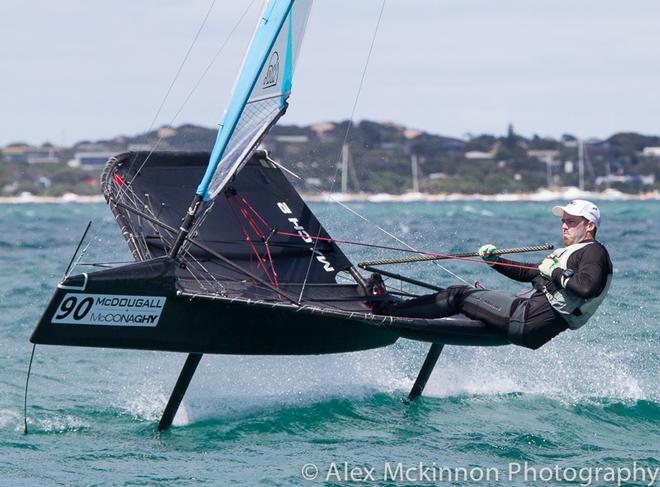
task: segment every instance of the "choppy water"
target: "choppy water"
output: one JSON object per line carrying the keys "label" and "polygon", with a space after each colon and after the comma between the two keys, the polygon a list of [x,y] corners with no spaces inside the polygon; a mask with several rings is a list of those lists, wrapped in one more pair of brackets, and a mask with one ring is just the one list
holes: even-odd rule
{"label": "choppy water", "polygon": [[[130,258],[114,220],[104,205],[0,205],[0,485],[98,484],[223,484],[314,485],[327,479],[329,484],[353,485],[359,482],[338,482],[331,464],[336,461],[338,478],[344,478],[343,461],[351,467],[372,468],[375,484],[451,485],[445,480],[425,478],[413,469],[405,482],[384,481],[385,468],[427,466],[496,469],[501,475],[488,481],[457,481],[453,485],[533,485],[531,471],[507,477],[512,464],[526,463],[537,471],[557,465],[570,481],[570,469],[592,468],[591,485],[617,485],[593,476],[595,467],[660,469],[660,307],[658,202],[603,202],[603,227],[598,237],[609,247],[616,271],[608,299],[585,329],[564,333],[537,352],[513,347],[489,349],[446,347],[422,398],[410,407],[402,403],[429,346],[402,339],[391,347],[373,351],[314,357],[204,357],[172,430],[157,435],[154,428],[185,357],[179,354],[37,346],[28,405],[29,435],[23,435],[23,389],[30,348],[28,337],[67,263],[88,218],[97,221],[92,230],[95,242],[84,261],[124,261]],[[559,226],[546,203],[457,203],[354,204],[358,211],[419,248],[442,252],[471,250],[491,241],[501,247],[548,242],[559,244]],[[314,209],[336,238],[394,243],[375,229],[336,206],[317,204]],[[518,292],[524,288],[480,265],[452,262],[445,265],[471,282],[479,278],[486,286]],[[446,285],[454,280],[440,269],[429,264],[398,269]],[[344,247],[353,260],[387,254]],[[315,481],[304,480],[300,469],[310,462],[320,470]],[[648,485],[639,477],[625,485]],[[537,485],[561,484],[554,478]]]}

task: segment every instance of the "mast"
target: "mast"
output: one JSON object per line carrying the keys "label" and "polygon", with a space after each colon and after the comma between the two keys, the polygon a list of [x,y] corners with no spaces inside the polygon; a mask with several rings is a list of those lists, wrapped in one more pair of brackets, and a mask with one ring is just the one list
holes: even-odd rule
{"label": "mast", "polygon": [[203,201],[203,196],[196,194],[192,202],[183,219],[175,241],[168,255],[169,258],[174,259],[176,258],[189,233],[198,211]]}
{"label": "mast", "polygon": [[212,200],[221,193],[247,160],[256,146],[287,108],[287,101],[291,92],[293,72],[312,3],[311,0],[268,0],[261,15],[237,79],[211,154],[207,168],[189,208],[182,220],[178,235],[168,256],[176,258],[204,202]]}

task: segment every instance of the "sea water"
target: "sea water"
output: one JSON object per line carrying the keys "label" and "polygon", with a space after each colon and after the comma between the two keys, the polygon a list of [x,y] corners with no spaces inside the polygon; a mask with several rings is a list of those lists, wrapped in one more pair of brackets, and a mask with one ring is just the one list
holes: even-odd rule
{"label": "sea water", "polygon": [[[96,269],[83,264],[132,260],[110,212],[103,204],[0,205],[0,483],[4,485],[224,485],[230,482],[247,485],[558,485],[649,485],[660,466],[660,265],[660,202],[602,202],[602,227],[597,237],[609,248],[616,273],[608,296],[598,312],[582,330],[564,332],[537,352],[514,346],[490,348],[446,347],[421,398],[412,405],[403,404],[429,345],[406,340],[378,350],[325,356],[285,357],[204,356],[171,430],[159,434],[154,430],[186,355],[173,353],[37,346],[27,404],[28,435],[24,435],[23,394],[31,346],[27,339],[64,271],[88,219],[94,220],[78,272]],[[550,213],[551,203],[440,202],[364,204],[351,205],[372,224],[333,204],[313,204],[314,210],[333,236],[346,240],[403,246],[376,228],[376,224],[415,248],[442,253],[471,251],[488,242],[503,247],[561,242],[560,221]],[[478,263],[442,261],[442,267],[432,263],[399,265],[394,270],[440,285],[480,281],[484,286],[518,293],[527,289]],[[353,261],[399,255],[395,252],[346,245],[341,246]],[[519,260],[538,261],[543,254],[527,254]]]}

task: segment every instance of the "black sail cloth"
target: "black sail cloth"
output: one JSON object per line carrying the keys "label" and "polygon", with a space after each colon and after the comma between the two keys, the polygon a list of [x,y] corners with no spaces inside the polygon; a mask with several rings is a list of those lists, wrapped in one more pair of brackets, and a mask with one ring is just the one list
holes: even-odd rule
{"label": "black sail cloth", "polygon": [[[300,285],[305,279],[308,284],[334,283],[337,272],[350,268],[351,264],[283,174],[281,170],[266,160],[252,157],[226,191],[200,212],[202,216],[192,235],[194,240],[229,259],[247,271],[276,286],[281,284]],[[136,152],[118,155],[103,175],[103,187],[112,209],[125,234],[133,235],[127,241],[136,261],[166,255],[175,235],[137,214],[135,209],[176,230],[189,205],[194,188],[204,173],[208,160],[208,152],[169,152]],[[189,246],[187,255],[190,273],[204,273],[201,268],[220,280],[241,280],[246,277],[195,246]],[[181,271],[183,285],[194,290],[201,286],[194,278]]]}

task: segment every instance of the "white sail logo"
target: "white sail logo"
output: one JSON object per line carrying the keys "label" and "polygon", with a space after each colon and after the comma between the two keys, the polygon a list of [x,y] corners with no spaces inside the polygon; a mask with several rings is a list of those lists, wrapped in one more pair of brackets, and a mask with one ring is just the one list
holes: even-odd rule
{"label": "white sail logo", "polygon": [[[289,217],[288,221],[293,224],[293,228],[305,243],[312,243],[313,239],[305,229],[299,222],[298,218],[293,217]],[[309,248],[314,253],[316,260],[323,265],[323,269],[327,272],[335,272],[334,268],[324,255],[320,251],[314,247]],[[278,202],[277,205],[281,212],[288,216],[293,213],[292,211],[285,202]]]}
{"label": "white sail logo", "polygon": [[277,51],[274,51],[271,56],[269,62],[263,82],[263,87],[264,89],[272,87],[278,84],[279,76],[279,55]]}

